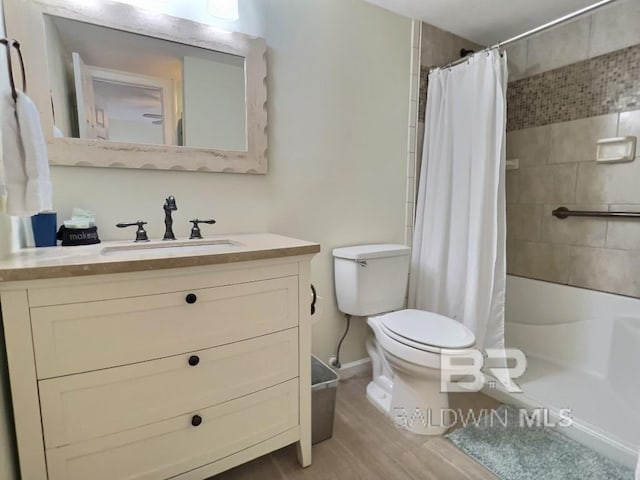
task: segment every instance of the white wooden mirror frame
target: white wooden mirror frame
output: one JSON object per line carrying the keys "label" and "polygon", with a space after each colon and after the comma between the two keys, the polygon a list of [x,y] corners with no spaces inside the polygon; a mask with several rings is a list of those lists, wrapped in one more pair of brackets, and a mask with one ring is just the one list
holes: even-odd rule
{"label": "white wooden mirror frame", "polygon": [[[48,145],[49,161],[53,165],[175,170],[262,174],[267,173],[267,129],[266,44],[264,39],[233,32],[226,32],[216,27],[142,9],[110,0],[93,1],[79,0],[4,0],[4,10],[8,36],[21,42],[27,76],[27,92],[37,105]],[[43,16],[46,14],[56,16],[240,56],[245,58],[247,124],[247,151],[232,151],[165,145],[146,145],[73,138],[54,138]]]}

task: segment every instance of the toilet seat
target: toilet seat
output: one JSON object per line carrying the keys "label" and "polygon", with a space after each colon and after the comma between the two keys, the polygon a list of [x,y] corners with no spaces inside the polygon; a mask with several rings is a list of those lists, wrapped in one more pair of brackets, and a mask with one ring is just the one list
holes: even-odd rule
{"label": "toilet seat", "polygon": [[422,351],[431,353],[438,354],[442,353],[442,349],[439,347],[417,343],[396,334],[388,329],[382,324],[380,326],[383,333],[390,338],[395,341],[403,345]]}
{"label": "toilet seat", "polygon": [[407,309],[394,312],[377,317],[381,328],[385,334],[394,340],[403,344],[426,352],[437,353],[448,352],[467,348],[473,346],[475,342],[475,336],[467,327],[452,319],[435,313],[411,309]]}
{"label": "toilet seat", "polygon": [[440,369],[442,355],[460,355],[464,356],[469,354],[469,351],[474,349],[473,345],[464,348],[450,349],[422,344],[413,342],[395,334],[384,327],[382,320],[386,315],[369,317],[367,322],[374,332],[376,338],[385,353],[390,354],[398,358],[417,365],[434,369]]}

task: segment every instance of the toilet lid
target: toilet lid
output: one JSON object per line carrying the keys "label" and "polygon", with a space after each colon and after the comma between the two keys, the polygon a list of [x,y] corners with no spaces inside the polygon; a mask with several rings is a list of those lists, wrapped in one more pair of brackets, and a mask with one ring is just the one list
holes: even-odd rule
{"label": "toilet lid", "polygon": [[468,328],[453,319],[434,313],[417,310],[407,309],[383,315],[380,319],[383,326],[389,331],[413,343],[447,349],[467,348],[473,345],[475,341],[475,336]]}

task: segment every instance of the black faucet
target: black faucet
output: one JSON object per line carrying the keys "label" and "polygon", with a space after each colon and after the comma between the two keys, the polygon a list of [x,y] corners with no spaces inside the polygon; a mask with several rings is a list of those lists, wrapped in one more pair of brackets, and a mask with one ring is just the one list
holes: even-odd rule
{"label": "black faucet", "polygon": [[193,225],[189,239],[203,239],[199,225],[200,224],[214,224],[217,222],[216,221],[212,219],[208,220],[203,220],[195,219],[190,221]]}
{"label": "black faucet", "polygon": [[116,224],[116,228],[124,228],[132,226],[137,226],[138,228],[136,232],[136,237],[135,242],[148,242],[149,240],[147,233],[143,227],[148,223],[141,220],[137,220],[139,221],[128,223],[120,223]]}
{"label": "black faucet", "polygon": [[172,229],[173,221],[171,212],[177,210],[176,202],[174,196],[170,196],[166,198],[165,203],[163,207],[165,214],[165,224],[166,228],[163,240],[176,240],[175,234]]}

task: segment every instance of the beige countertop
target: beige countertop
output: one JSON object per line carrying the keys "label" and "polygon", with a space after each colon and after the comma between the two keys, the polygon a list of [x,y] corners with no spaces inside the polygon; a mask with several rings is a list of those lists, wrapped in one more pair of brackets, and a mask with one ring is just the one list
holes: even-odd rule
{"label": "beige countertop", "polygon": [[[24,249],[0,260],[0,282],[20,281],[142,271],[161,269],[199,266],[278,258],[290,256],[314,254],[320,252],[320,244],[295,239],[274,234],[230,234],[213,236],[200,240],[155,241],[137,244],[130,241],[109,241],[94,245],[85,246],[36,248]],[[177,245],[189,245],[182,251]],[[143,250],[126,250],[132,246]],[[216,242],[222,245],[203,246]]]}

